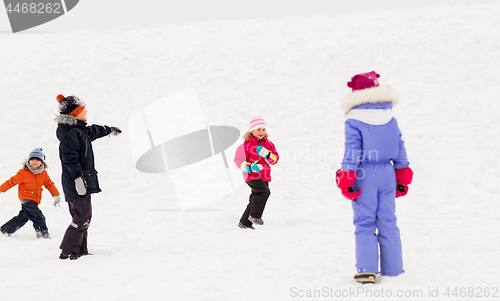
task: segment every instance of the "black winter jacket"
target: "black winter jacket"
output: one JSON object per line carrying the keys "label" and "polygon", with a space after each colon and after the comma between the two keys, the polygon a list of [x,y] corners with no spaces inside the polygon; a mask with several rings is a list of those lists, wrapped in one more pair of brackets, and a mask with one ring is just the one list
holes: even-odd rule
{"label": "black winter jacket", "polygon": [[87,195],[89,194],[101,192],[98,181],[97,172],[95,169],[94,156],[91,142],[97,139],[110,134],[111,130],[108,126],[95,125],[87,126],[87,123],[68,115],[59,115],[56,119],[58,126],[56,132],[56,136],[60,142],[59,149],[59,154],[62,166],[62,184],[66,202],[72,201],[79,196],[75,188],[74,175],[78,173],[83,172],[87,185]]}

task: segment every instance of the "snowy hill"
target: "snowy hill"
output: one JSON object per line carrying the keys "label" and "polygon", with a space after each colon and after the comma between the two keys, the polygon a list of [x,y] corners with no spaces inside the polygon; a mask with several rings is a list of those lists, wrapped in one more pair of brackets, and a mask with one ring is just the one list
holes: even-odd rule
{"label": "snowy hill", "polygon": [[[11,237],[0,236],[0,294],[4,300],[202,300],[286,300],[304,296],[307,301],[333,297],[365,297],[368,289],[374,294],[403,292],[404,299],[435,300],[430,292],[437,289],[440,297],[458,287],[476,297],[487,289],[499,296],[496,272],[500,266],[498,232],[500,228],[499,209],[500,96],[497,79],[500,75],[500,4],[477,5],[264,20],[234,21],[56,33],[25,33],[0,35],[0,133],[1,141],[0,182],[15,174],[32,148],[43,147],[49,164],[48,173],[61,191],[57,140],[55,136],[56,94],[75,95],[87,102],[90,123],[120,126],[125,133],[93,142],[102,193],[93,196],[94,213],[89,236],[89,250],[96,255],[71,262],[58,260],[59,244],[70,219],[66,206],[55,208],[47,191],[40,207],[44,211],[52,240],[37,240],[30,222]],[[282,159],[273,169],[272,193],[264,215],[266,225],[253,231],[239,229],[236,224],[248,201],[249,188],[243,185],[231,195],[198,209],[180,212],[168,174],[144,174],[135,169],[127,129],[129,117],[143,107],[165,96],[195,88],[208,125],[229,125],[244,131],[252,114],[260,114],[267,120],[270,139],[276,144]],[[333,175],[343,157],[343,117],[339,102],[350,91],[345,84],[354,74],[373,70],[381,74],[380,83],[391,86],[400,93],[400,104],[393,110],[403,133],[415,178],[406,197],[397,200],[398,224],[401,230],[406,273],[396,278],[378,277],[376,286],[360,286],[354,283],[354,241],[351,206],[336,187]],[[16,187],[0,196],[0,223],[5,222],[20,211]]]}

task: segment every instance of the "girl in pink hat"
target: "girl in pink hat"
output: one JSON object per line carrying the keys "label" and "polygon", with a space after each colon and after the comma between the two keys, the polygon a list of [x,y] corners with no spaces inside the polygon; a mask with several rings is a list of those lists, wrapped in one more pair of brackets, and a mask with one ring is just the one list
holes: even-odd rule
{"label": "girl in pink hat", "polygon": [[373,71],[354,76],[347,85],[352,89],[352,93],[345,97],[342,106],[347,119],[345,123],[345,152],[341,168],[336,172],[336,181],[344,196],[351,201],[354,214],[353,223],[355,227],[356,259],[357,273],[354,277],[357,282],[364,283],[375,283],[380,264],[380,271],[383,276],[396,276],[404,272],[400,234],[395,213],[395,198],[405,196],[408,191],[408,185],[412,182],[413,172],[409,166],[406,150],[401,131],[396,120],[392,114],[392,106],[398,103],[397,93],[387,86],[380,86],[378,79],[380,75]]}
{"label": "girl in pink hat", "polygon": [[255,116],[250,119],[249,131],[243,135],[244,143],[238,147],[234,160],[236,166],[242,170],[245,182],[250,186],[252,192],[249,198],[249,203],[240,220],[238,226],[243,229],[254,229],[253,224],[263,225],[262,215],[267,201],[270,195],[269,184],[271,180],[271,166],[277,163],[279,159],[279,155],[274,144],[268,140],[268,134],[266,131],[267,124],[261,116]]}

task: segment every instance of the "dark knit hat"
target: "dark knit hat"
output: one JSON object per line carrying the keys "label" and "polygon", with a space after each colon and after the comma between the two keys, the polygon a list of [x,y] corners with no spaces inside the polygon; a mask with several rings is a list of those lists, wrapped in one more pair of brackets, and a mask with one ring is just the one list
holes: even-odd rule
{"label": "dark knit hat", "polygon": [[61,94],[59,94],[56,98],[59,103],[59,110],[60,114],[64,114],[73,116],[74,117],[78,116],[85,108],[86,104],[80,100],[80,99],[75,96],[70,96],[66,97]]}
{"label": "dark knit hat", "polygon": [[29,160],[27,161],[33,160],[31,159],[36,159],[42,162],[43,164],[45,161],[45,156],[43,153],[43,149],[41,148],[36,148],[32,150],[29,155]]}

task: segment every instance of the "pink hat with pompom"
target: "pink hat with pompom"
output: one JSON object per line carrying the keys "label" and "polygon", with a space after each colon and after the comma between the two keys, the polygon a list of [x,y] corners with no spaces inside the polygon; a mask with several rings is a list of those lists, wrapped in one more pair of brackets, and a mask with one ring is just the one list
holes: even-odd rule
{"label": "pink hat with pompom", "polygon": [[260,115],[255,115],[257,116],[253,116],[250,120],[249,129],[250,132],[259,128],[266,128],[267,126],[266,122],[264,120]]}
{"label": "pink hat with pompom", "polygon": [[377,79],[381,76],[378,74],[374,72],[376,71],[372,71],[366,73],[358,74],[351,78],[351,81],[347,83],[348,87],[352,88],[352,91],[361,90],[379,86],[379,83]]}

